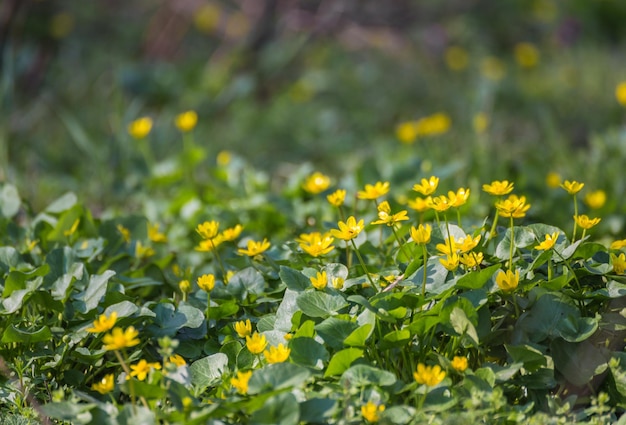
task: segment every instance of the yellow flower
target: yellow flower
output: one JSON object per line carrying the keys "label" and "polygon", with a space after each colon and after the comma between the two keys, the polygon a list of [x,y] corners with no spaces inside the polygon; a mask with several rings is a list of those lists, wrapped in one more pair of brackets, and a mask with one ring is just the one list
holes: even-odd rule
{"label": "yellow flower", "polygon": [[592,209],[599,209],[603,207],[606,202],[606,197],[607,199],[606,193],[602,190],[598,190],[587,193],[584,198],[584,202]]}
{"label": "yellow flower", "polygon": [[209,240],[215,238],[218,234],[219,222],[212,220],[214,221],[206,221],[200,224],[196,228],[196,232],[204,239]]}
{"label": "yellow flower", "polygon": [[236,274],[236,272],[232,270],[228,270],[226,273],[226,276],[224,276],[224,282],[223,280],[224,285],[227,285],[230,281],[232,277]]}
{"label": "yellow flower", "polygon": [[561,183],[561,177],[558,173],[554,172],[549,172],[546,176],[546,185],[550,188],[555,188],[560,187]]}
{"label": "yellow flower", "polygon": [[330,204],[336,207],[339,207],[343,205],[345,201],[346,191],[341,189],[337,190],[331,194],[327,195],[327,199]]}
{"label": "yellow flower", "polygon": [[169,362],[173,364],[177,367],[181,367],[186,365],[187,364],[184,358],[181,356],[177,354],[174,354],[168,357]]}
{"label": "yellow flower", "polygon": [[407,215],[408,213],[405,209],[395,214],[390,214],[390,207],[388,202],[385,201],[378,205],[378,215],[379,219],[370,224],[385,224],[389,226],[394,226],[397,222],[409,220]]}
{"label": "yellow flower", "polygon": [[379,414],[385,410],[385,405],[383,404],[377,405],[371,401],[368,401],[365,405],[361,406],[361,413],[364,419],[371,423],[378,422],[380,418]]}
{"label": "yellow flower", "polygon": [[347,241],[356,238],[361,231],[362,231],[364,227],[364,222],[362,218],[357,224],[356,217],[350,216],[345,223],[341,221],[338,222],[339,229],[331,229],[330,231],[332,236]]}
{"label": "yellow flower", "polygon": [[611,243],[610,248],[611,249],[620,249],[626,247],[626,239],[621,239],[623,240],[617,240]]}
{"label": "yellow flower", "polygon": [[452,235],[448,238],[446,238],[443,244],[438,244],[436,245],[436,249],[441,253],[448,256],[454,253],[456,253],[459,247],[453,235]]}
{"label": "yellow flower", "polygon": [[418,384],[424,384],[431,387],[439,384],[445,378],[446,374],[439,365],[429,366],[419,363],[417,366],[417,371],[413,373],[414,378]]}
{"label": "yellow flower", "polygon": [[217,154],[216,158],[216,162],[219,166],[223,167],[227,165],[231,162],[232,158],[232,154],[229,151],[223,150]]}
{"label": "yellow flower", "polygon": [[468,361],[466,357],[460,356],[455,356],[451,362],[451,366],[457,371],[462,373],[463,372],[467,369],[468,365]]}
{"label": "yellow flower", "polygon": [[514,188],[514,183],[510,182],[507,179],[502,181],[494,181],[490,184],[483,184],[482,189],[489,194],[498,196],[503,195],[509,194]]}
{"label": "yellow flower", "polygon": [[240,338],[244,338],[252,334],[252,327],[251,322],[248,318],[244,321],[239,321],[234,324],[234,328],[236,332]]}
{"label": "yellow flower", "polygon": [[460,71],[467,68],[469,61],[469,57],[468,52],[464,49],[458,46],[451,46],[446,49],[445,54],[445,60],[447,65],[451,70],[456,71]]}
{"label": "yellow flower", "polygon": [[416,228],[412,226],[410,229],[410,233],[411,237],[415,243],[422,244],[429,244],[431,237],[431,233],[432,227],[428,224],[425,225],[421,224]]}
{"label": "yellow flower", "polygon": [[469,198],[470,192],[470,188],[464,189],[466,188],[459,188],[456,193],[451,191],[448,192],[448,196],[450,203],[453,207],[459,207],[465,204]]}
{"label": "yellow flower", "polygon": [[342,289],[345,282],[344,278],[340,277],[335,277],[331,279],[331,282],[334,288],[334,289],[338,290]]}
{"label": "yellow flower", "polygon": [[159,232],[160,225],[157,223],[148,223],[147,226],[148,237],[151,241],[156,243],[165,242],[167,241],[167,236],[163,233]]}
{"label": "yellow flower", "polygon": [[478,112],[473,118],[472,123],[474,130],[477,134],[483,134],[486,130],[489,124],[489,118],[487,114],[483,112]]}
{"label": "yellow flower", "polygon": [[208,3],[203,5],[196,9],[193,16],[195,25],[198,30],[206,33],[210,33],[214,31],[219,25],[220,20],[222,13],[221,5]]}
{"label": "yellow flower", "polygon": [[512,290],[516,289],[519,283],[519,270],[516,269],[515,274],[510,269],[505,272],[501,270],[498,273],[495,278],[497,284],[500,289],[506,292],[512,291]]}
{"label": "yellow flower", "polygon": [[611,252],[610,256],[612,265],[613,265],[613,271],[617,274],[621,275],[622,273],[623,275],[626,270],[626,254],[622,253],[621,253],[617,256]]}
{"label": "yellow flower", "polygon": [[198,116],[196,112],[192,110],[183,112],[177,115],[175,119],[175,124],[178,129],[182,132],[188,132],[192,130],[196,125],[198,120]]}
{"label": "yellow flower", "polygon": [[538,49],[532,44],[527,42],[523,42],[516,45],[514,51],[515,58],[517,62],[521,67],[528,68],[533,68],[538,64],[540,55]]}
{"label": "yellow flower", "polygon": [[243,225],[238,224],[232,228],[228,228],[224,230],[221,234],[221,240],[224,241],[234,241],[241,233],[243,229]]}
{"label": "yellow flower", "polygon": [[462,252],[460,253],[465,253],[472,250],[473,249],[477,246],[481,239],[481,235],[478,235],[474,238],[470,237],[472,236],[467,235],[467,236],[460,240],[456,243],[456,247]]}
{"label": "yellow flower", "polygon": [[598,224],[601,220],[601,218],[595,218],[591,219],[586,215],[582,214],[584,215],[579,215],[573,216],[575,221],[578,226],[586,230],[591,228]]}
{"label": "yellow flower", "polygon": [[440,258],[439,260],[442,265],[449,271],[453,271],[458,267],[460,259],[459,258],[458,254],[454,253],[454,254],[446,256],[445,258]]}
{"label": "yellow flower", "polygon": [[238,249],[238,253],[241,255],[246,255],[250,257],[255,257],[253,256],[259,255],[266,251],[272,245],[264,237],[263,241],[259,242],[251,240],[247,241],[247,249],[241,248]]}
{"label": "yellow flower", "polygon": [[406,144],[410,144],[414,143],[417,138],[418,134],[416,125],[416,121],[407,121],[399,123],[396,127],[395,134],[397,139],[402,143]]}
{"label": "yellow flower", "polygon": [[180,291],[184,293],[188,293],[190,291],[191,287],[189,280],[184,279],[186,280],[181,280],[179,283],[179,287]]}
{"label": "yellow flower", "polygon": [[288,359],[291,350],[281,343],[275,347],[273,346],[269,347],[269,350],[264,350],[263,354],[267,362],[271,364],[284,362]]}
{"label": "yellow flower", "polygon": [[125,331],[118,327],[114,328],[111,333],[106,334],[103,338],[104,347],[103,348],[107,351],[118,350],[131,347],[138,345],[141,341],[137,339],[138,331],[134,327],[130,326]]}
{"label": "yellow flower", "polygon": [[319,272],[318,271],[315,277],[311,276],[310,279],[311,283],[315,289],[322,290],[326,288],[327,284],[327,280],[328,280],[326,271],[322,271],[321,273]]}
{"label": "yellow flower", "polygon": [[130,232],[127,228],[120,224],[119,224],[116,226],[118,231],[122,236],[122,237],[126,243],[130,242],[131,238],[130,236]]}
{"label": "yellow flower", "polygon": [[103,395],[113,391],[115,383],[113,374],[106,374],[101,380],[97,382],[92,385],[91,389]]}
{"label": "yellow flower", "polygon": [[64,231],[64,235],[69,237],[75,233],[80,223],[80,218],[76,219],[70,228],[70,229]]}
{"label": "yellow flower", "polygon": [[624,81],[619,83],[616,87],[615,92],[615,96],[617,100],[622,106],[626,106],[626,81]]}
{"label": "yellow flower", "polygon": [[335,248],[332,245],[334,238],[327,233],[323,234],[317,232],[313,232],[308,234],[301,234],[299,239],[296,239],[301,249],[308,254],[314,257],[327,254]]}
{"label": "yellow flower", "polygon": [[93,323],[93,327],[87,329],[87,332],[94,333],[100,333],[105,332],[113,328],[117,319],[117,312],[113,311],[108,317],[103,314],[98,317]]}
{"label": "yellow flower", "polygon": [[197,278],[197,283],[200,288],[206,292],[210,292],[214,289],[215,283],[215,276],[212,274],[205,274]]}
{"label": "yellow flower", "polygon": [[453,206],[448,197],[444,195],[440,195],[442,196],[437,196],[432,198],[432,201],[431,208],[435,209],[438,212],[444,212]]}
{"label": "yellow flower", "polygon": [[495,205],[501,217],[506,217],[521,218],[526,215],[526,211],[530,208],[530,204],[526,204],[526,198],[523,196],[519,197],[516,195],[511,195],[505,200],[498,201]]}
{"label": "yellow flower", "polygon": [[506,67],[502,61],[494,57],[488,57],[483,59],[481,63],[481,73],[487,78],[494,81],[499,81],[505,76],[506,72]]}
{"label": "yellow flower", "polygon": [[426,198],[417,197],[413,200],[409,200],[407,204],[412,209],[420,213],[424,212],[431,208],[432,206],[432,199],[430,196]]}
{"label": "yellow flower", "polygon": [[223,235],[219,234],[214,238],[212,239],[208,239],[200,241],[198,245],[195,248],[196,251],[205,252],[211,252],[217,248],[222,242],[223,241],[222,236]]}
{"label": "yellow flower", "polygon": [[475,268],[480,266],[484,259],[484,256],[482,252],[476,253],[472,252],[470,253],[463,253],[460,258],[460,263],[469,268]]}
{"label": "yellow flower", "polygon": [[380,181],[372,185],[366,183],[364,190],[357,192],[357,198],[359,199],[374,200],[388,193],[390,184],[387,182],[380,182]]}
{"label": "yellow flower", "polygon": [[326,190],[330,185],[330,178],[327,176],[319,172],[314,172],[312,175],[306,178],[302,186],[305,191],[312,194],[317,194],[322,192]]}
{"label": "yellow flower", "polygon": [[414,184],[412,189],[420,193],[425,196],[431,195],[438,188],[439,178],[435,176],[431,176],[428,180],[422,177],[420,184]]}
{"label": "yellow flower", "polygon": [[548,250],[552,248],[555,244],[558,238],[559,234],[558,232],[554,232],[554,233],[545,235],[545,239],[539,245],[535,246],[535,249],[540,250]]}
{"label": "yellow flower", "polygon": [[571,195],[573,195],[577,193],[584,187],[584,183],[576,182],[578,181],[572,181],[566,180],[559,186],[564,189]]}
{"label": "yellow flower", "polygon": [[128,126],[128,133],[135,139],[142,139],[146,137],[150,132],[152,128],[153,123],[151,118],[147,117],[143,117],[131,122]]}
{"label": "yellow flower", "polygon": [[241,394],[246,394],[248,390],[248,383],[252,375],[252,371],[244,372],[238,371],[236,377],[231,378],[231,385]]}
{"label": "yellow flower", "polygon": [[249,351],[253,354],[258,354],[262,353],[265,349],[267,345],[267,341],[265,335],[260,334],[256,332],[250,336],[246,336],[246,345]]}
{"label": "yellow flower", "polygon": [[136,377],[140,381],[144,381],[150,371],[154,369],[158,370],[162,369],[160,363],[155,363],[157,362],[150,363],[143,359],[142,359],[137,363],[129,366],[131,370],[130,375],[132,377]]}
{"label": "yellow flower", "polygon": [[139,240],[136,244],[135,249],[135,256],[140,259],[144,259],[153,256],[155,253],[154,249],[149,246],[143,246],[143,245]]}
{"label": "yellow flower", "polygon": [[432,136],[442,134],[448,131],[451,124],[451,121],[449,116],[443,113],[436,113],[429,116],[424,117],[418,120],[415,124],[418,137],[421,136]]}

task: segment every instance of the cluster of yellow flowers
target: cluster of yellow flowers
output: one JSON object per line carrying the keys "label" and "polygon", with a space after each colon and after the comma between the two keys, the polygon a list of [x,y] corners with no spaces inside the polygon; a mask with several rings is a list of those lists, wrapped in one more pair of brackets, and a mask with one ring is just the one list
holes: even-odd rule
{"label": "cluster of yellow flowers", "polygon": [[405,144],[413,144],[418,138],[443,134],[447,132],[451,125],[451,119],[447,114],[439,112],[413,121],[406,121],[399,124],[396,128],[396,136],[399,141]]}
{"label": "cluster of yellow flowers", "polygon": [[[149,135],[153,127],[153,119],[147,116],[143,116],[133,121],[127,127],[128,134],[133,138],[138,140],[143,139]],[[198,119],[197,112],[190,110],[177,115],[174,120],[175,125],[181,132],[186,133],[192,131],[196,126]]]}

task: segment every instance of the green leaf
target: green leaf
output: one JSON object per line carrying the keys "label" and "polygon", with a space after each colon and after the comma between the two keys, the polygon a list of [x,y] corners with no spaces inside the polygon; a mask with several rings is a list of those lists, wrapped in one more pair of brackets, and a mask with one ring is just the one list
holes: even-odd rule
{"label": "green leaf", "polygon": [[87,288],[82,292],[76,296],[76,300],[74,304],[77,311],[84,313],[90,312],[97,307],[99,302],[104,296],[106,294],[107,284],[110,278],[116,274],[113,270],[106,270],[103,274],[90,276],[89,282]]}
{"label": "green leaf", "polygon": [[338,313],[336,312],[349,305],[341,295],[333,295],[323,292],[315,290],[316,291],[307,291],[299,294],[296,300],[297,306],[301,309],[303,313],[310,317],[329,317]]}
{"label": "green leaf", "polygon": [[139,309],[135,304],[129,301],[121,301],[121,302],[108,306],[104,311],[104,315],[110,316],[111,313],[115,311],[117,314],[118,319],[131,316],[136,313]]}
{"label": "green leaf", "polygon": [[394,348],[401,347],[409,343],[412,337],[409,328],[405,328],[403,329],[395,330],[388,333],[384,335],[383,340],[381,341],[379,346],[381,350],[385,350],[390,348]]}
{"label": "green leaf", "polygon": [[339,375],[345,372],[351,365],[355,361],[363,356],[364,351],[360,349],[351,347],[337,352],[331,359],[327,368],[324,374],[324,377],[334,376]]}
{"label": "green leaf", "polygon": [[[534,233],[529,230],[525,227],[519,226],[514,226],[514,248],[524,248],[536,242]],[[510,255],[511,243],[511,229],[508,228],[503,238],[497,245],[494,255],[501,260],[508,260]]]}
{"label": "green leaf", "polygon": [[311,376],[311,372],[307,368],[291,363],[275,363],[260,369],[255,370],[249,382],[248,394],[258,394],[267,391],[298,386],[302,384]]}
{"label": "green leaf", "polygon": [[323,363],[327,362],[329,358],[329,354],[325,347],[314,339],[312,338],[301,337],[292,339],[289,344],[289,348],[291,349],[290,356],[290,360],[295,363],[305,366],[319,369],[323,368]]}
{"label": "green leaf", "polygon": [[267,399],[261,408],[253,412],[250,419],[250,423],[256,425],[297,425],[300,421],[300,410],[299,405],[294,395],[290,393],[281,393]]}
{"label": "green leaf", "polygon": [[276,320],[274,325],[274,329],[286,332],[290,332],[292,325],[292,318],[295,312],[299,310],[296,300],[298,292],[290,289],[286,289],[281,302],[276,312]]}
{"label": "green leaf", "polygon": [[397,380],[396,376],[392,373],[368,365],[360,364],[351,367],[343,373],[340,380],[340,384],[345,388],[359,387],[371,385],[380,386],[391,386],[395,384]]}
{"label": "green leaf", "polygon": [[44,326],[37,330],[33,331],[29,331],[16,328],[14,325],[10,325],[3,333],[1,341],[3,343],[13,343],[13,342],[29,344],[39,342],[48,341],[52,339],[52,334],[48,326]]}
{"label": "green leaf", "polygon": [[600,346],[596,346],[589,341],[584,341],[580,343],[573,343],[565,341],[561,339],[554,339],[550,345],[550,349],[554,362],[555,369],[559,371],[566,380],[575,385],[581,387],[586,386],[597,373],[598,367],[606,364],[611,354],[607,348]]}
{"label": "green leaf", "polygon": [[147,407],[127,404],[121,409],[117,417],[118,425],[155,425],[156,421],[155,413]]}
{"label": "green leaf", "polygon": [[547,359],[545,355],[538,350],[528,345],[505,345],[505,348],[514,362],[519,362],[524,364],[524,368],[531,372],[533,372],[543,367],[547,366]]}
{"label": "green leaf", "polygon": [[344,341],[344,344],[348,346],[355,347],[365,347],[365,343],[372,333],[374,328],[373,324],[365,324],[354,330]]}
{"label": "green leaf", "polygon": [[203,313],[197,308],[185,304],[180,305],[178,309],[171,303],[160,303],[153,309],[156,315],[152,324],[148,326],[146,330],[151,334],[158,337],[167,336],[174,336],[178,330],[184,327],[193,328],[197,328],[203,323],[204,317]]}
{"label": "green leaf", "polygon": [[217,353],[212,355],[202,358],[192,363],[189,368],[192,384],[198,388],[204,389],[217,382],[221,379],[221,377],[228,366],[228,356],[223,353]]}
{"label": "green leaf", "polygon": [[248,294],[252,294],[259,295],[263,294],[265,287],[265,281],[262,274],[252,267],[248,267],[240,271],[233,276],[229,282],[228,286],[226,287],[226,291],[240,300],[245,300],[248,296]]}
{"label": "green leaf", "polygon": [[336,407],[338,401],[328,398],[313,398],[300,403],[300,421],[303,423],[326,423],[328,418],[329,418]]}
{"label": "green leaf", "polygon": [[311,283],[309,279],[305,275],[298,271],[288,267],[284,266],[280,266],[279,275],[282,282],[291,290],[297,292],[301,292],[311,287]]}
{"label": "green leaf", "polygon": [[500,264],[495,264],[493,265],[475,272],[467,273],[457,281],[456,285],[460,288],[475,289],[479,289],[483,287],[490,279],[497,270],[501,267]]}
{"label": "green leaf", "polygon": [[52,402],[44,405],[40,407],[43,413],[48,417],[59,420],[65,421],[69,421],[74,424],[86,424],[92,422],[92,416],[90,412],[97,405],[93,403],[56,402]]}
{"label": "green leaf", "polygon": [[9,218],[15,216],[18,212],[21,204],[21,200],[17,189],[14,185],[7,183],[0,189],[0,209],[4,217]]}
{"label": "green leaf", "polygon": [[6,298],[2,301],[2,305],[4,308],[3,314],[12,314],[18,311],[22,307],[24,302],[32,293],[32,291],[28,289],[23,289],[19,290],[16,290],[12,292],[10,297]]}
{"label": "green leaf", "polygon": [[475,328],[471,321],[468,318],[464,310],[458,307],[454,307],[450,314],[450,323],[454,330],[461,336],[465,335],[470,338],[471,342],[476,346],[480,345],[479,344],[479,339]]}
{"label": "green leaf", "polygon": [[353,331],[359,327],[358,323],[333,317],[330,317],[314,327],[320,337],[323,339],[325,344],[334,349],[340,349],[344,347],[344,341]]}
{"label": "green leaf", "polygon": [[[429,258],[426,265],[427,282],[426,287],[427,293],[436,294],[440,294],[446,290],[449,289],[450,285],[446,285],[446,281],[449,271],[442,265],[437,257],[435,256]],[[412,285],[415,289],[421,293],[421,289],[423,284],[423,280],[424,266],[422,266],[411,276],[404,281],[406,285]],[[448,282],[453,285],[455,282]]]}

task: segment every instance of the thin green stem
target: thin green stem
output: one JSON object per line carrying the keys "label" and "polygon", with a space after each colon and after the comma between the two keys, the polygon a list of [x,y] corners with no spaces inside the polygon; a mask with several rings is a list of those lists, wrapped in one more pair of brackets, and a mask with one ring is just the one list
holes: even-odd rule
{"label": "thin green stem", "polygon": [[577,227],[577,223],[576,218],[578,215],[578,207],[577,198],[576,194],[573,195],[574,199],[574,222],[572,240],[572,244],[576,239]]}
{"label": "thin green stem", "polygon": [[427,275],[427,249],[425,244],[422,244],[423,264],[423,274],[422,291],[422,295],[424,298],[426,293]]}
{"label": "thin green stem", "polygon": [[457,215],[457,222],[459,227],[462,227],[461,218],[460,209],[457,207],[456,211]]}
{"label": "thin green stem", "polygon": [[207,294],[207,308],[206,312],[207,328],[207,338],[209,333],[210,327],[210,306],[211,300],[210,291],[208,291]]}
{"label": "thin green stem", "polygon": [[511,231],[510,246],[510,254],[509,269],[511,269],[512,271],[513,265],[513,256],[515,240],[514,237],[514,224],[513,217],[511,214],[510,219],[510,227]]}
{"label": "thin green stem", "polygon": [[492,225],[488,236],[487,240],[489,240],[494,237],[496,233],[495,231],[496,229],[499,216],[499,210],[496,209],[496,211]]}
{"label": "thin green stem", "polygon": [[404,244],[397,233],[397,232],[394,225],[391,226],[394,235],[399,245],[399,247],[406,259],[406,261],[410,261],[411,258],[407,253],[404,248]]}
{"label": "thin green stem", "polygon": [[368,271],[364,261],[353,239],[350,240],[354,248],[354,250],[361,265],[370,283],[377,291],[378,292],[380,292],[380,288],[375,284]]}
{"label": "thin green stem", "polygon": [[346,254],[347,264],[347,268],[350,269],[352,264],[352,257],[350,247],[350,245],[347,240],[346,243]]}
{"label": "thin green stem", "polygon": [[213,242],[213,240],[210,240],[211,245],[211,249],[215,256],[218,261],[218,264],[220,268],[220,270],[222,274],[222,278],[225,279],[226,277],[226,272],[224,267],[220,256],[218,252],[217,247]]}

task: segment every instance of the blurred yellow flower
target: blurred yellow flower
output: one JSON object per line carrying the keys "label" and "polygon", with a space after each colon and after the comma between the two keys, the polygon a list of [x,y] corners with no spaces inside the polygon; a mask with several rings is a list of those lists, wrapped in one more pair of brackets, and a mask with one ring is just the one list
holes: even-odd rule
{"label": "blurred yellow flower", "polygon": [[230,152],[225,150],[221,150],[217,155],[216,158],[216,162],[218,165],[223,167],[227,165],[231,162],[232,158],[232,156]]}
{"label": "blurred yellow flower", "polygon": [[505,272],[501,270],[498,273],[495,278],[497,284],[500,289],[506,292],[512,291],[512,290],[516,289],[519,283],[519,271],[520,270],[516,269],[514,274],[510,269]]}
{"label": "blurred yellow flower", "polygon": [[430,224],[419,224],[417,228],[412,226],[410,229],[410,233],[411,237],[415,243],[422,244],[429,244],[431,237],[431,232],[432,228],[431,228]]}
{"label": "blurred yellow flower", "polygon": [[397,222],[409,220],[408,213],[405,209],[395,214],[391,214],[389,204],[386,200],[378,205],[378,220],[372,222],[371,224],[385,224],[388,226],[394,226]]}
{"label": "blurred yellow flower", "polygon": [[417,125],[417,121],[407,121],[399,123],[396,127],[395,132],[396,137],[401,143],[408,144],[414,143],[418,136]]}
{"label": "blurred yellow flower", "polygon": [[621,81],[616,87],[615,92],[615,96],[619,104],[626,107],[626,81]]}
{"label": "blurred yellow flower", "polygon": [[439,258],[440,263],[449,271],[453,271],[458,268],[460,260],[458,254],[454,253],[451,255],[449,255],[443,258]]}
{"label": "blurred yellow flower", "polygon": [[107,351],[118,350],[131,347],[138,345],[141,341],[137,339],[138,331],[134,327],[130,326],[125,331],[118,327],[113,328],[112,332],[107,334],[103,337],[103,341],[104,345],[103,348]]}
{"label": "blurred yellow flower", "polygon": [[94,333],[100,333],[105,332],[113,328],[117,319],[117,312],[113,311],[108,317],[104,314],[100,315],[93,323],[92,327],[87,329],[86,328],[87,332]]}
{"label": "blurred yellow flower", "polygon": [[159,370],[161,369],[161,364],[156,362],[148,362],[142,358],[138,363],[130,365],[131,370],[130,375],[132,377],[136,377],[140,381],[144,381],[150,371],[154,369]]}
{"label": "blurred yellow flower", "polygon": [[613,265],[613,271],[617,274],[623,274],[626,270],[626,254],[622,253],[621,253],[617,256],[611,252],[610,256],[612,265]]}
{"label": "blurred yellow flower", "polygon": [[482,189],[486,192],[492,195],[499,196],[508,194],[512,191],[514,187],[514,183],[507,180],[501,181],[494,181],[489,184],[483,184]]}
{"label": "blurred yellow flower", "polygon": [[526,211],[530,208],[531,204],[526,204],[526,198],[523,196],[519,197],[516,195],[511,195],[505,200],[498,201],[495,205],[501,217],[505,217],[522,218],[526,216]]}
{"label": "blurred yellow flower", "polygon": [[306,178],[302,186],[305,191],[312,194],[317,194],[322,192],[326,190],[330,185],[330,178],[327,176],[319,172],[314,172],[313,174]]}
{"label": "blurred yellow flower", "polygon": [[175,119],[175,124],[178,129],[183,133],[191,131],[196,125],[198,120],[198,116],[196,112],[192,110],[183,112],[177,115]]}
{"label": "blurred yellow flower", "polygon": [[591,228],[598,224],[601,220],[601,218],[596,218],[590,219],[587,215],[583,214],[581,215],[577,215],[573,216],[575,221],[578,226],[586,230]]}
{"label": "blurred yellow flower", "polygon": [[194,23],[197,29],[202,32],[211,33],[215,31],[218,27],[222,12],[220,5],[215,3],[207,3],[198,8],[193,15]]}
{"label": "blurred yellow flower", "polygon": [[564,189],[571,195],[573,195],[579,192],[584,187],[584,183],[576,182],[578,181],[572,181],[566,180],[559,186]]}
{"label": "blurred yellow flower", "polygon": [[489,118],[487,114],[483,112],[480,112],[473,116],[472,124],[474,131],[478,134],[484,134],[489,124]]}
{"label": "blurred yellow flower", "polygon": [[447,114],[439,112],[422,118],[416,121],[415,124],[417,135],[418,137],[423,136],[433,136],[442,134],[446,133],[449,129],[451,125],[451,119]]}
{"label": "blurred yellow flower", "polygon": [[452,207],[459,207],[465,204],[469,198],[470,192],[470,188],[464,189],[466,188],[459,188],[456,193],[451,191],[448,192],[449,201]]}
{"label": "blurred yellow flower", "polygon": [[617,240],[611,243],[610,248],[611,249],[620,249],[626,247],[626,239],[621,239],[623,240]]}
{"label": "blurred yellow flower", "polygon": [[407,205],[412,209],[420,213],[424,212],[431,208],[432,206],[432,199],[430,196],[426,198],[417,197],[413,200],[408,200]]}
{"label": "blurred yellow flower", "polygon": [[599,209],[603,207],[606,202],[607,197],[606,193],[602,190],[595,190],[597,191],[588,192],[583,199],[585,203],[592,209]]}
{"label": "blurred yellow flower", "polygon": [[465,371],[468,367],[468,361],[466,357],[462,356],[456,356],[452,359],[451,364],[452,368],[461,373]]}
{"label": "blurred yellow flower", "polygon": [[184,358],[178,354],[174,354],[170,356],[169,355],[168,361],[173,364],[177,367],[185,366],[187,364]]}
{"label": "blurred yellow flower", "polygon": [[130,242],[131,238],[129,229],[120,224],[119,224],[116,226],[118,231],[122,236],[123,240],[127,243]]}
{"label": "blurred yellow flower", "polygon": [[517,62],[521,67],[526,68],[531,68],[535,67],[538,63],[540,58],[540,54],[536,46],[530,43],[526,42],[522,42],[515,45],[514,51],[514,55]]}
{"label": "blurred yellow flower", "polygon": [[113,374],[107,374],[99,381],[93,384],[92,385],[91,389],[103,395],[113,391],[115,383]]}
{"label": "blurred yellow flower", "polygon": [[419,363],[417,366],[417,371],[413,373],[414,378],[418,384],[424,384],[431,387],[439,384],[445,378],[446,374],[439,365],[429,366]]}
{"label": "blurred yellow flower", "polygon": [[211,239],[215,238],[218,234],[219,226],[219,222],[213,220],[211,221],[206,221],[200,224],[196,228],[196,232],[204,239]]}
{"label": "blurred yellow flower", "polygon": [[467,252],[472,250],[473,249],[477,246],[481,239],[481,235],[480,234],[473,238],[469,235],[468,235],[461,239],[456,243],[456,247],[462,252],[460,253],[467,253]]}
{"label": "blurred yellow flower", "polygon": [[153,122],[151,118],[147,117],[143,117],[133,121],[129,124],[127,129],[129,134],[135,139],[139,140],[145,138],[150,132],[152,128]]}
{"label": "blurred yellow flower", "polygon": [[248,391],[248,383],[252,375],[252,371],[242,372],[238,371],[236,377],[231,378],[231,385],[241,394],[246,394]]}
{"label": "blurred yellow flower", "polygon": [[318,290],[322,290],[326,288],[327,284],[327,280],[328,280],[326,271],[321,271],[323,272],[317,272],[316,276],[311,276],[310,279],[311,283],[314,288]]}
{"label": "blurred yellow flower", "polygon": [[377,405],[371,401],[368,401],[365,405],[361,406],[361,413],[364,419],[371,423],[378,422],[380,418],[380,414],[386,409],[384,404]]}
{"label": "blurred yellow flower", "polygon": [[481,71],[482,75],[491,80],[495,81],[499,81],[504,77],[506,73],[506,69],[504,63],[500,60],[494,57],[487,57],[482,60],[481,65]]}
{"label": "blurred yellow flower", "polygon": [[265,349],[267,345],[267,341],[265,335],[260,334],[256,332],[250,336],[246,336],[246,346],[252,354],[261,354]]}
{"label": "blurred yellow flower", "polygon": [[545,239],[539,245],[535,246],[535,249],[540,250],[548,250],[552,248],[555,244],[558,238],[559,234],[558,232],[554,232],[554,233],[545,235]]}
{"label": "blurred yellow flower", "polygon": [[291,350],[281,343],[277,346],[270,346],[269,349],[264,351],[263,354],[266,360],[269,364],[280,363],[284,362],[288,359]]}
{"label": "blurred yellow flower", "polygon": [[179,283],[179,288],[182,293],[189,293],[191,288],[191,285],[189,281],[189,280],[184,279],[186,280],[181,280]]}
{"label": "blurred yellow flower", "polygon": [[458,46],[449,46],[445,51],[445,60],[447,65],[451,70],[456,71],[460,71],[468,67],[469,61],[469,56],[468,52],[464,49]]}
{"label": "blurred yellow flower", "polygon": [[138,240],[135,246],[135,256],[140,259],[143,259],[148,258],[154,255],[155,253],[154,249],[149,246],[145,246],[139,241]]}
{"label": "blurred yellow flower", "polygon": [[561,175],[555,172],[549,172],[546,176],[546,185],[550,188],[556,188],[561,186]]}
{"label": "blurred yellow flower", "polygon": [[330,231],[332,236],[347,241],[356,238],[359,234],[364,228],[364,220],[362,219],[357,222],[354,216],[350,216],[345,223],[341,221],[338,222],[339,229],[331,229]]}
{"label": "blurred yellow flower", "polygon": [[454,236],[452,234],[450,237],[445,239],[444,243],[436,245],[436,248],[441,254],[450,256],[454,253],[456,253],[459,248],[458,244],[455,240]]}
{"label": "blurred yellow flower", "polygon": [[167,238],[165,234],[160,232],[159,231],[160,225],[157,223],[148,223],[147,226],[148,238],[153,242],[157,243],[166,242]]}
{"label": "blurred yellow flower", "polygon": [[438,212],[444,212],[453,206],[448,197],[444,195],[440,195],[432,198],[431,208],[432,208]]}
{"label": "blurred yellow flower", "polygon": [[75,233],[80,223],[80,218],[79,218],[75,220],[72,225],[69,229],[64,231],[64,235],[69,237]]}
{"label": "blurred yellow flower", "polygon": [[221,234],[221,237],[222,241],[232,241],[236,239],[241,233],[243,229],[243,225],[238,224],[234,226],[235,227],[225,229]]}
{"label": "blurred yellow flower", "polygon": [[244,338],[252,334],[252,327],[251,322],[248,318],[244,321],[239,321],[234,324],[234,328],[236,332],[240,338]]}
{"label": "blurred yellow flower", "polygon": [[484,256],[482,252],[475,253],[474,251],[469,253],[463,253],[460,258],[460,263],[469,269],[475,268],[480,266],[484,259]]}
{"label": "blurred yellow flower", "polygon": [[345,281],[345,279],[341,277],[333,277],[331,280],[332,285],[334,289],[339,290],[343,288]]}
{"label": "blurred yellow flower", "polygon": [[425,196],[431,195],[438,188],[439,178],[435,176],[431,176],[428,180],[424,178],[422,178],[419,184],[414,184],[412,189],[420,193]]}
{"label": "blurred yellow flower", "polygon": [[322,234],[318,232],[314,232],[307,234],[301,234],[299,239],[296,239],[301,249],[308,254],[314,257],[327,254],[334,249],[333,243],[334,239],[329,233]]}
{"label": "blurred yellow flower", "polygon": [[379,181],[373,185],[369,184],[366,184],[364,190],[357,192],[357,198],[360,199],[371,200],[375,200],[380,197],[388,193],[390,184],[387,182],[381,182]]}
{"label": "blurred yellow flower", "polygon": [[331,194],[327,195],[327,199],[330,204],[336,207],[339,207],[343,205],[345,200],[346,192],[345,190],[339,189],[337,190]]}
{"label": "blurred yellow flower", "polygon": [[247,241],[247,249],[241,248],[238,249],[238,253],[241,255],[246,255],[250,257],[253,257],[261,254],[270,248],[271,244],[264,237],[263,241],[259,242],[251,240]]}
{"label": "blurred yellow flower", "polygon": [[200,288],[206,292],[210,292],[214,289],[215,283],[215,276],[212,274],[205,274],[197,278],[197,283]]}

